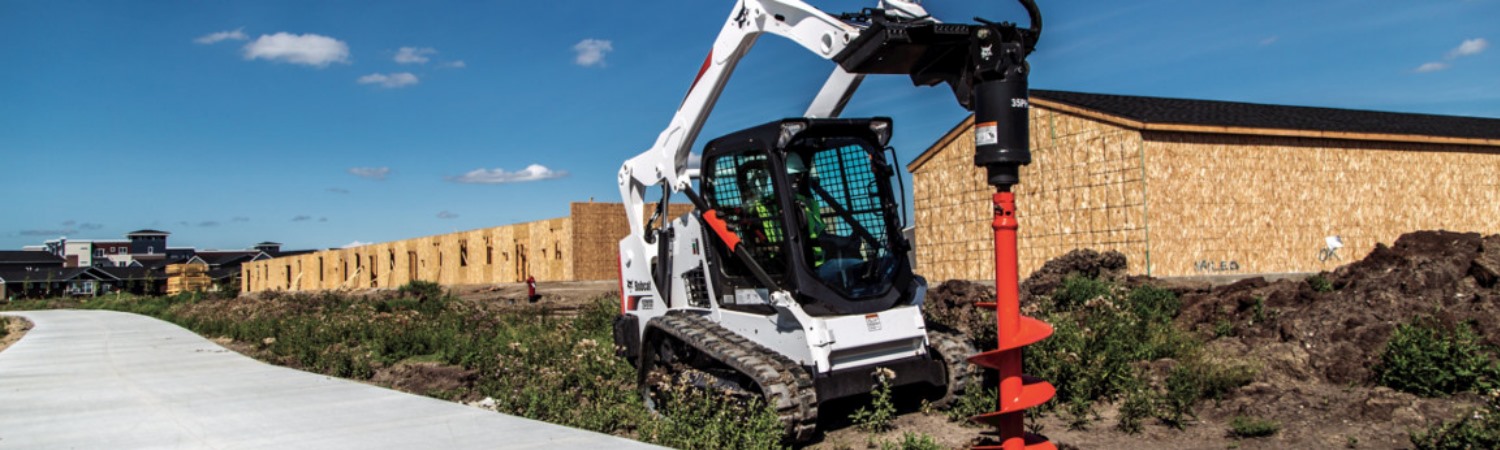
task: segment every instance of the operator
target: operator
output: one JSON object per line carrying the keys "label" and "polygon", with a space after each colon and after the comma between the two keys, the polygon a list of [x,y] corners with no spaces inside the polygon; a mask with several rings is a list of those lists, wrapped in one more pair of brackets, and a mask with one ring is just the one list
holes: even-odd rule
{"label": "operator", "polygon": [[788,174],[795,200],[806,224],[806,232],[812,252],[810,260],[820,279],[838,285],[848,284],[849,280],[845,280],[843,275],[863,261],[857,257],[849,257],[851,251],[840,243],[847,243],[847,238],[827,233],[827,227],[823,217],[822,205],[814,191],[816,180],[810,177],[802,156],[796,153],[789,153],[786,162]]}

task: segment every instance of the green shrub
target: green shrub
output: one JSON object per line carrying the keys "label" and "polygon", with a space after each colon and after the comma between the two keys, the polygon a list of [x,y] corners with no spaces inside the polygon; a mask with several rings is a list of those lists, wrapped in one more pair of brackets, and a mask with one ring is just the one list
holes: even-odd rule
{"label": "green shrub", "polygon": [[1270,436],[1278,432],[1280,428],[1280,423],[1271,420],[1240,416],[1236,416],[1231,419],[1229,433],[1236,438],[1254,438]]}
{"label": "green shrub", "polygon": [[9,328],[10,318],[7,316],[0,316],[0,338],[6,337],[9,333]]}
{"label": "green shrub", "polygon": [[1314,275],[1307,278],[1306,281],[1315,292],[1325,293],[1334,291],[1334,287],[1332,283],[1324,274],[1320,273],[1321,274]]}
{"label": "green shrub", "polygon": [[1075,309],[1096,298],[1108,296],[1111,292],[1111,285],[1106,282],[1082,276],[1073,275],[1066,278],[1061,286],[1054,293],[1051,299],[1053,308],[1059,311],[1069,311]]}
{"label": "green shrub", "polygon": [[445,291],[440,284],[434,282],[419,280],[415,280],[398,288],[397,292],[402,296],[411,297],[421,300],[441,299],[447,296]]}
{"label": "green shrub", "polygon": [[[1095,418],[1095,404],[1100,401],[1114,401],[1134,392],[1137,397],[1131,407],[1145,408],[1158,402],[1143,398],[1151,393],[1136,366],[1142,361],[1181,357],[1195,352],[1201,343],[1192,336],[1174,326],[1172,322],[1181,309],[1180,300],[1172,291],[1150,286],[1142,286],[1122,293],[1111,284],[1085,278],[1074,277],[1066,280],[1051,299],[1066,307],[1043,307],[1042,319],[1055,328],[1052,336],[1025,349],[1023,366],[1028,373],[1051,382],[1058,390],[1056,400],[1045,405],[1049,411],[1062,406],[1072,428],[1082,428]],[[1138,427],[1133,418],[1125,418],[1121,429],[1128,430]]]}
{"label": "green shrub", "polygon": [[1375,369],[1377,383],[1394,389],[1423,396],[1432,397],[1467,391],[1485,391],[1500,387],[1500,365],[1493,356],[1493,350],[1484,345],[1480,336],[1464,323],[1459,323],[1448,330],[1434,319],[1420,318],[1410,323],[1399,325],[1388,342]]}

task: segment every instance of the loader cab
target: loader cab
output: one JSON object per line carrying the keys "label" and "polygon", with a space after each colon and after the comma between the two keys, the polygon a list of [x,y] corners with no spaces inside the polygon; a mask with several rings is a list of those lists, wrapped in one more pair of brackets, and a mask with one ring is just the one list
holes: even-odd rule
{"label": "loader cab", "polygon": [[[778,284],[794,293],[805,310],[814,315],[834,315],[875,312],[910,303],[915,293],[915,281],[906,255],[910,248],[901,233],[901,216],[891,178],[897,174],[885,148],[891,132],[890,119],[796,119],[777,121],[732,133],[709,142],[704,149],[701,184],[706,202],[723,217],[754,259]],[[763,288],[722,242],[716,242],[710,256],[717,268],[711,279],[719,293]]]}

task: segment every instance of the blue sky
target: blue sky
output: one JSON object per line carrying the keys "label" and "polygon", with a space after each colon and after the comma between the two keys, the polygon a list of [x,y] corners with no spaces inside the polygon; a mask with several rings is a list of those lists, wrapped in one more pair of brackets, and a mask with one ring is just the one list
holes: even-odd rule
{"label": "blue sky", "polygon": [[[563,216],[570,201],[619,201],[614,175],[622,161],[648,148],[674,112],[733,3],[725,1],[585,2],[151,1],[0,0],[0,191],[7,193],[0,219],[0,249],[12,249],[65,235],[77,239],[117,239],[133,229],[170,230],[172,246],[243,248],[267,239],[295,248],[337,247],[354,242],[379,242]],[[1493,0],[1374,1],[1040,1],[1046,29],[1031,62],[1033,88],[1492,117],[1500,117],[1500,59],[1490,47],[1500,35],[1500,2]],[[713,136],[802,112],[833,66],[776,37],[765,37],[739,67],[695,148]],[[895,144],[905,164],[966,115],[944,88],[913,88],[903,76],[867,80],[844,113],[847,117],[885,115],[896,120]],[[945,21],[969,21],[971,17],[1025,22],[1024,11],[1005,1],[930,1],[925,7]],[[874,2],[813,1],[827,12],[855,11]]]}

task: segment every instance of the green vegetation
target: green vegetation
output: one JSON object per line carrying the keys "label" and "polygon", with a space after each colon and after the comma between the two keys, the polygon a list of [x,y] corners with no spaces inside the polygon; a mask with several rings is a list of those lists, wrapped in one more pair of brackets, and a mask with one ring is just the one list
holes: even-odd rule
{"label": "green vegetation", "polygon": [[[1174,326],[1172,322],[1181,309],[1180,300],[1171,291],[1151,286],[1142,286],[1127,290],[1107,282],[1077,276],[1067,278],[1051,298],[1038,299],[1038,317],[1054,326],[1054,335],[1027,348],[1023,364],[1027,372],[1050,382],[1058,389],[1056,398],[1045,407],[1055,410],[1059,407],[1074,428],[1083,428],[1096,419],[1098,403],[1121,401],[1122,413],[1117,427],[1126,432],[1138,431],[1144,418],[1155,417],[1170,425],[1181,426],[1199,401],[1220,398],[1231,389],[1249,383],[1254,373],[1250,368],[1213,361],[1203,356],[1201,339]],[[1164,379],[1153,379],[1140,363],[1172,358],[1176,362]],[[955,410],[966,409],[968,399],[960,399]]]}
{"label": "green vegetation", "polygon": [[541,308],[496,314],[478,305],[450,297],[435,283],[415,283],[395,292],[361,296],[327,293],[289,294],[267,293],[255,298],[229,299],[192,294],[169,297],[104,296],[83,300],[62,299],[16,302],[7,308],[41,309],[61,307],[116,310],[144,314],[176,323],[207,337],[226,337],[255,346],[249,351],[277,363],[334,376],[368,380],[381,370],[417,361],[441,364],[472,375],[462,388],[420,393],[442,398],[472,400],[491,397],[500,412],[568,426],[633,437],[648,442],[683,448],[778,448],[781,426],[769,408],[705,394],[673,396],[677,403],[663,406],[664,417],[655,417],[643,405],[636,391],[635,368],[612,353],[611,321],[618,311],[613,294],[602,297],[574,317],[556,317]]}
{"label": "green vegetation", "polygon": [[1320,273],[1321,274],[1314,275],[1307,278],[1306,281],[1315,292],[1325,293],[1334,291],[1334,287],[1332,283],[1324,274]]}
{"label": "green vegetation", "polygon": [[944,449],[932,437],[925,434],[905,432],[899,441],[887,441],[880,444],[881,450],[939,450]]}
{"label": "green vegetation", "polygon": [[1488,403],[1484,408],[1466,414],[1454,421],[1438,423],[1425,430],[1412,432],[1408,437],[1417,450],[1448,450],[1491,449],[1500,448],[1500,391],[1490,391]]}
{"label": "green vegetation", "polygon": [[1238,416],[1231,418],[1229,434],[1237,438],[1254,438],[1270,436],[1276,433],[1280,430],[1280,424],[1275,421],[1251,417]]}
{"label": "green vegetation", "polygon": [[0,316],[0,338],[6,337],[9,333],[8,327],[11,319],[7,316]]}
{"label": "green vegetation", "polygon": [[877,383],[871,393],[872,397],[870,405],[861,407],[854,412],[851,418],[856,426],[868,432],[884,432],[892,429],[892,422],[896,415],[896,408],[892,400],[890,382],[895,376],[894,372],[885,368],[877,368],[874,377]]}
{"label": "green vegetation", "polygon": [[1500,362],[1495,361],[1494,350],[1484,344],[1481,337],[1465,323],[1459,323],[1451,327],[1445,327],[1435,319],[1421,318],[1398,326],[1388,342],[1375,369],[1377,383],[1394,389],[1428,397],[1433,397],[1467,391],[1484,392],[1500,387]]}

